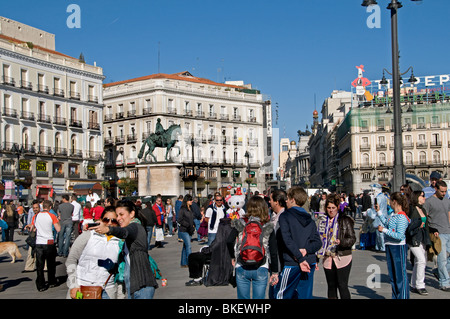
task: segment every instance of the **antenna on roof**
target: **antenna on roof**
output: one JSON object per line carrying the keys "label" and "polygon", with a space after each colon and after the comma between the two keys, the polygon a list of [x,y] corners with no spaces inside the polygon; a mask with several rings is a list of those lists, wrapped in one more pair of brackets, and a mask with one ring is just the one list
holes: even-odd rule
{"label": "antenna on roof", "polygon": [[158,41],[158,75],[160,72],[160,41]]}

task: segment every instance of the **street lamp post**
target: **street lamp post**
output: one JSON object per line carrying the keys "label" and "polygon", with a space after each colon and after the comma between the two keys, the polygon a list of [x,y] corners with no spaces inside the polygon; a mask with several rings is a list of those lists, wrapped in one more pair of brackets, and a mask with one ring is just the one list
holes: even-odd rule
{"label": "street lamp post", "polygon": [[250,199],[250,160],[249,162],[250,155],[248,151],[246,151],[244,156],[247,158],[247,199]]}
{"label": "street lamp post", "polygon": [[[387,7],[391,12],[391,34],[392,56],[393,93],[393,100],[394,132],[394,160],[392,189],[397,192],[400,188],[400,187],[405,181],[405,171],[403,163],[402,129],[400,98],[400,82],[399,59],[398,34],[398,22],[397,15],[398,11],[402,6],[401,2],[396,0],[391,0],[391,3]],[[376,0],[364,0],[362,6],[366,7],[377,4]],[[410,0],[414,2],[418,0]]]}
{"label": "street lamp post", "polygon": [[194,135],[192,135],[191,139],[192,157],[192,178],[193,188],[192,193],[193,191],[193,197],[196,197],[197,195],[197,185],[196,180],[197,182],[197,177],[195,173],[195,168],[194,149],[195,142],[194,138]]}

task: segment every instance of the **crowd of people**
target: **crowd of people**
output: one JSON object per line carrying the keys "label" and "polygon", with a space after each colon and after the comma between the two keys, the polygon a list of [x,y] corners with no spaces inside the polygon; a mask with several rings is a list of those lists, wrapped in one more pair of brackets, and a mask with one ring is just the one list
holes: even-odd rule
{"label": "crowd of people", "polygon": [[[185,286],[216,286],[232,284],[236,289],[238,299],[310,299],[313,295],[314,273],[322,266],[327,283],[327,294],[330,299],[350,299],[349,283],[354,252],[358,235],[355,231],[355,219],[360,218],[364,221],[359,233],[359,248],[385,252],[393,299],[408,299],[411,292],[428,295],[425,285],[425,269],[427,261],[433,260],[436,266],[434,273],[442,291],[450,291],[447,252],[450,252],[450,200],[447,194],[447,186],[437,173],[432,173],[430,188],[414,191],[406,184],[392,194],[386,185],[356,196],[352,194],[322,193],[309,196],[302,187],[292,187],[286,191],[278,189],[267,193],[241,197],[241,206],[230,208],[229,197],[217,192],[202,202],[189,194],[178,196],[173,204],[169,197],[163,202],[163,196],[157,195],[153,203],[109,198],[102,199],[91,191],[82,203],[76,195],[63,195],[61,201],[35,200],[29,209],[9,202],[3,203],[0,223],[3,241],[14,241],[14,230],[18,229],[21,234],[36,233],[35,243],[29,245],[24,272],[36,271],[36,287],[40,291],[56,286],[56,256],[66,258],[68,298],[82,298],[85,287],[102,286],[102,299],[152,299],[158,286],[149,251],[154,248],[164,248],[164,237],[177,235],[182,245],[180,253],[180,267],[189,269],[189,279]],[[192,252],[191,242],[195,237],[204,247],[198,252]],[[408,251],[413,265],[412,277],[408,283],[407,270]]]}

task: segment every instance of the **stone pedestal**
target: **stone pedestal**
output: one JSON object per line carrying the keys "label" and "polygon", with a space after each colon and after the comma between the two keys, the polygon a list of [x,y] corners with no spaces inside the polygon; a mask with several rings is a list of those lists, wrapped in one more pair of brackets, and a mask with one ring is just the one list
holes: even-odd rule
{"label": "stone pedestal", "polygon": [[138,190],[140,196],[154,196],[158,194],[165,196],[176,196],[180,195],[182,191],[181,186],[180,168],[183,165],[176,163],[151,163],[147,164],[137,165],[139,181]]}

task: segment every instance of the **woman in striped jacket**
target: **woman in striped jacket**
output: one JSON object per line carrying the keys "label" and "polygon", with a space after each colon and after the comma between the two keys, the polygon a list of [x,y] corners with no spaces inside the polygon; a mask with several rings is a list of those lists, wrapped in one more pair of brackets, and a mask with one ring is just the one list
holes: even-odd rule
{"label": "woman in striped jacket", "polygon": [[408,217],[409,205],[406,196],[398,192],[394,192],[390,197],[391,205],[395,212],[387,218],[379,211],[378,214],[382,225],[378,226],[378,231],[379,231],[385,234],[385,242],[387,262],[392,290],[392,299],[409,299],[409,291],[410,293],[406,268],[407,262],[407,254],[406,233],[410,220]]}

